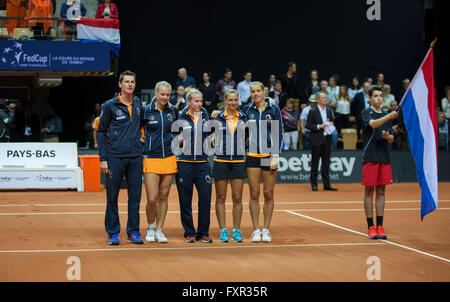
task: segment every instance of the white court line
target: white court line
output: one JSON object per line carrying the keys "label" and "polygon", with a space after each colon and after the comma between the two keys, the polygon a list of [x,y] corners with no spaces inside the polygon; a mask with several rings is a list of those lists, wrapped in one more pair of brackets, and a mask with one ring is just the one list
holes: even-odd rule
{"label": "white court line", "polygon": [[279,245],[265,244],[243,245],[222,246],[196,247],[192,247],[164,248],[118,248],[112,247],[108,249],[81,249],[59,250],[0,250],[0,253],[48,253],[71,252],[99,252],[108,251],[106,252],[115,251],[157,251],[180,250],[191,250],[214,249],[231,249],[254,248],[269,248],[302,247],[325,247],[348,246],[361,246],[384,245],[387,243],[381,242],[374,243],[349,243],[315,244],[293,244]]}
{"label": "white court line", "polygon": [[[298,213],[293,212],[289,210],[285,210],[285,212],[308,219],[314,221],[328,225],[336,228],[350,232],[367,237],[367,234],[363,233],[350,229],[322,220],[318,219],[305,215]],[[450,259],[448,259],[428,253],[403,245],[387,240],[383,240],[383,242],[403,248],[417,253],[432,257],[450,263]]]}
{"label": "white court line", "polygon": [[[1,204],[0,207],[49,207],[56,206],[54,207],[63,206],[106,206],[106,202],[104,203],[94,203],[86,204],[80,203],[72,204],[74,203],[68,204]],[[303,201],[301,202],[275,202],[275,204],[285,205],[302,204],[363,204],[363,201]],[[402,200],[400,201],[385,201],[385,203],[419,203],[421,200]],[[119,203],[118,206],[127,206],[127,203]],[[450,202],[450,200],[439,200],[439,202]],[[227,201],[226,205],[232,205],[233,203]],[[248,205],[248,202],[243,202],[244,205]],[[141,201],[141,206],[143,203]]]}
{"label": "white court line", "polygon": [[[42,215],[96,215],[105,214],[104,210],[103,212],[39,212],[7,213],[0,213],[0,216],[19,216]],[[360,211],[364,211],[364,209],[306,209],[284,210],[274,210],[274,212],[283,212],[287,211],[304,212],[350,212],[354,211],[356,212]],[[384,211],[417,211],[422,210],[419,208],[385,208]],[[167,214],[179,214],[181,211],[167,211]],[[435,210],[450,210],[450,208],[438,208]],[[119,214],[126,214],[129,212],[123,211],[119,211]],[[198,213],[198,210],[193,210],[192,213]],[[139,214],[145,214],[145,211],[140,211]],[[211,213],[215,213],[215,211],[211,209]],[[226,210],[226,212],[232,212],[232,210]],[[243,210],[243,212],[249,212],[249,210]]]}

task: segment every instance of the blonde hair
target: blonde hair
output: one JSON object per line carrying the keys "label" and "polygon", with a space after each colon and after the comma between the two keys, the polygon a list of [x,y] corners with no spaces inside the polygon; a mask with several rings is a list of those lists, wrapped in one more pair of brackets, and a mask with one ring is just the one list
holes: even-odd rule
{"label": "blonde hair", "polygon": [[203,96],[202,92],[195,88],[188,87],[185,91],[186,91],[186,100],[189,101],[191,100],[194,95],[199,95]]}
{"label": "blonde hair", "polygon": [[258,81],[255,81],[250,84],[250,89],[254,86],[255,86],[259,85],[263,91],[264,89],[264,84]]}
{"label": "blonde hair", "polygon": [[165,87],[169,88],[170,92],[172,89],[171,84],[165,81],[161,81],[157,83],[156,84],[154,90],[155,93],[158,92],[161,87]]}
{"label": "blonde hair", "polygon": [[226,90],[224,94],[224,98],[227,99],[230,94],[238,95],[238,91],[234,89],[229,89],[227,90]]}

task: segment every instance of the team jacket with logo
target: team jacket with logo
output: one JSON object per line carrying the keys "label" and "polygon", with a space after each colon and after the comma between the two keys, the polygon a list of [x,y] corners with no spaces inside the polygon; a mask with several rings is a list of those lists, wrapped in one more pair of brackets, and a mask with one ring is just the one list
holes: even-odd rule
{"label": "team jacket with logo", "polygon": [[142,123],[145,133],[145,141],[143,147],[143,157],[152,158],[166,158],[174,155],[171,148],[171,143],[174,136],[171,131],[172,123],[178,119],[178,112],[176,108],[167,104],[162,112],[158,110],[154,101],[143,107],[142,119]]}
{"label": "team jacket with logo", "polygon": [[[283,136],[283,128],[281,112],[278,105],[266,98],[267,105],[266,109],[262,112],[259,111],[254,102],[252,102],[243,107],[242,111],[246,116],[248,120],[249,132],[248,151],[247,155],[254,156],[268,155],[272,154],[279,155],[280,153]],[[278,133],[278,137],[276,141],[273,133],[276,129]],[[268,121],[266,128],[262,127],[262,123]],[[271,150],[274,145],[274,149],[273,153],[267,151]],[[277,123],[278,129],[274,128]],[[265,130],[265,134],[261,132]],[[266,139],[266,141],[262,140]]]}
{"label": "team jacket with logo", "polygon": [[183,153],[177,156],[177,161],[199,162],[208,161],[208,154],[205,153],[204,142],[211,133],[211,129],[207,128],[207,123],[209,120],[209,116],[206,110],[202,106],[201,111],[201,116],[196,124],[189,113],[189,107],[184,108],[179,117],[178,131],[173,132],[186,133],[183,136]]}
{"label": "team jacket with logo", "polygon": [[225,114],[225,110],[222,110],[215,120],[217,128],[215,129],[216,139],[216,152],[214,160],[231,162],[238,161],[243,161],[246,148],[246,139],[248,136],[248,128],[246,128],[247,117],[240,111],[238,111],[238,118],[236,126],[233,132],[232,130],[227,122]]}
{"label": "team jacket with logo", "polygon": [[141,130],[141,118],[142,104],[139,98],[134,95],[131,111],[131,115],[126,105],[121,102],[117,96],[103,104],[97,134],[97,138],[99,151],[100,161],[106,161],[108,156],[119,157],[138,157],[142,156],[142,146],[140,128]]}

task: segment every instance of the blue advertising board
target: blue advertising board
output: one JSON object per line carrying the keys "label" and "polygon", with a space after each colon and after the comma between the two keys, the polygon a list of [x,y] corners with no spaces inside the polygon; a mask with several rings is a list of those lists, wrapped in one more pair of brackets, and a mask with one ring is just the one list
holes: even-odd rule
{"label": "blue advertising board", "polygon": [[87,43],[75,41],[38,41],[16,40],[0,40],[0,70],[46,70],[69,71],[109,71],[110,65],[110,51],[108,43],[98,42],[93,42]]}

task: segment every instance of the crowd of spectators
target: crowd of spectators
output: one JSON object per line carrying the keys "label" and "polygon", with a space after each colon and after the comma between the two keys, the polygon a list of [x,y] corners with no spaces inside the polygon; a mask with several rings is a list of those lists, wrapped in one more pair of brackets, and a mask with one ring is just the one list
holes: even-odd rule
{"label": "crowd of spectators", "polygon": [[[62,30],[66,40],[76,40],[77,36],[77,32],[76,21],[87,15],[87,9],[81,0],[67,0],[61,4],[59,12],[56,12],[56,0],[49,1],[35,0],[7,0],[6,16],[12,18],[25,18],[23,19],[10,19],[6,21],[6,27],[9,35],[12,36],[15,28],[30,28],[36,40],[47,40],[51,39],[51,31],[61,24],[52,20],[46,20],[58,15],[65,20]],[[110,0],[99,0],[95,18],[100,19],[109,18],[118,20],[119,16],[117,6]],[[30,18],[45,18],[43,19],[28,19]]]}
{"label": "crowd of spectators", "polygon": [[[327,78],[321,78],[318,69],[311,70],[310,77],[305,84],[300,83],[297,73],[297,67],[295,62],[288,62],[286,72],[277,77],[275,74],[270,74],[265,87],[266,96],[276,103],[282,111],[284,134],[283,149],[288,150],[307,150],[309,146],[309,131],[305,128],[308,111],[316,105],[315,97],[319,92],[323,92],[327,95],[328,106],[332,109],[336,123],[336,130],[332,135],[332,144],[334,149],[341,148],[341,137],[342,129],[353,128],[357,130],[358,147],[361,147],[361,143],[363,123],[360,114],[362,110],[369,107],[368,96],[368,91],[371,86],[375,85],[383,89],[383,103],[381,108],[388,112],[398,109],[398,104],[410,83],[410,79],[404,79],[399,85],[399,93],[394,95],[390,84],[386,83],[384,74],[380,72],[375,76],[375,81],[369,77],[362,80],[357,76],[352,77],[351,82],[347,84],[342,82],[338,73],[333,74]],[[203,72],[200,84],[190,75],[185,67],[178,69],[178,77],[174,82],[176,89],[176,94],[170,102],[181,111],[186,103],[184,97],[185,89],[189,87],[198,88],[204,95],[204,107],[210,113],[214,110],[220,110],[224,109],[223,95],[227,89],[236,89],[239,93],[239,106],[243,106],[251,100],[249,87],[252,81],[252,71],[246,70],[243,74],[241,80],[234,81],[231,68],[225,68],[223,75],[216,83],[212,82],[211,72]],[[439,148],[448,150],[448,121],[450,117],[450,88],[446,86],[444,97],[438,106],[438,124]],[[393,150],[408,150],[409,144],[401,109],[399,118],[393,121],[392,128],[395,135],[395,141],[389,146]]]}

